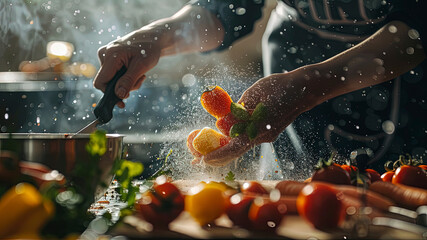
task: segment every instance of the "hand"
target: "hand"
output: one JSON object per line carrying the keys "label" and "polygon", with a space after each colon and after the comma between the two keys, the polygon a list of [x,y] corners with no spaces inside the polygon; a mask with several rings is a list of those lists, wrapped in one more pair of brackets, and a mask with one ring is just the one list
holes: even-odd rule
{"label": "hand", "polygon": [[227,164],[228,162],[241,156],[254,146],[264,142],[273,142],[278,136],[289,124],[295,120],[297,116],[315,106],[315,97],[309,90],[308,82],[305,77],[304,69],[300,69],[292,72],[281,74],[274,74],[261,79],[245,91],[238,102],[243,104],[249,110],[254,109],[258,103],[262,102],[268,108],[268,115],[265,121],[258,125],[258,133],[255,139],[249,140],[248,136],[244,134],[232,139],[228,144],[202,157],[206,164],[219,166]]}
{"label": "hand", "polygon": [[[158,39],[157,34],[149,30],[140,29],[129,34],[100,48],[98,51],[98,56],[101,63],[101,67],[94,80],[94,86],[102,91],[104,91],[108,82],[111,80],[118,70],[124,65],[127,69],[126,73],[118,80],[115,89],[115,94],[122,99],[129,97],[130,91],[139,89],[145,79],[145,73],[155,66],[158,62],[161,54],[162,46],[162,41]],[[126,105],[121,100],[117,105],[122,108]]]}

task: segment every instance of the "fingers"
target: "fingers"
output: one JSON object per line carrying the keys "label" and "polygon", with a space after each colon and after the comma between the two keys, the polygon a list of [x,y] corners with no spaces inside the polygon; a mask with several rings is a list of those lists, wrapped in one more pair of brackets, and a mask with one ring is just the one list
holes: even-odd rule
{"label": "fingers", "polygon": [[249,150],[254,145],[250,141],[247,136],[242,136],[240,137],[234,138],[226,145],[202,157],[202,159],[206,164],[216,166],[222,166],[227,164],[231,161],[241,156]]}
{"label": "fingers", "polygon": [[104,46],[98,49],[98,57],[100,61],[101,65],[103,65],[105,57],[106,50],[106,46]]}
{"label": "fingers", "polygon": [[115,57],[113,56],[109,58],[106,58],[100,69],[94,79],[94,87],[104,92],[107,84],[114,76],[120,69],[123,65],[123,60],[122,62],[118,56]]}
{"label": "fingers", "polygon": [[115,92],[118,97],[122,99],[128,98],[130,91],[138,89],[142,84],[145,79],[145,75],[143,75],[145,72],[149,70],[146,66],[146,65],[137,60],[132,60],[134,61],[131,61],[128,68],[126,72],[118,81],[115,88]]}

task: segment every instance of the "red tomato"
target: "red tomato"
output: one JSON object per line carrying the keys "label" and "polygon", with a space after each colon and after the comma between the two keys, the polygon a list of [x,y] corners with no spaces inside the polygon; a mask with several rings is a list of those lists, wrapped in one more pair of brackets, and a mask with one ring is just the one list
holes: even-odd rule
{"label": "red tomato", "polygon": [[417,166],[425,170],[426,172],[427,170],[427,165],[419,165]]}
{"label": "red tomato", "polygon": [[226,210],[226,213],[229,218],[234,224],[234,225],[242,227],[248,229],[250,229],[252,224],[249,218],[248,217],[249,210],[255,198],[255,196],[250,196],[239,193],[234,195],[230,198],[230,201],[228,206]]}
{"label": "red tomato", "polygon": [[372,169],[367,169],[365,170],[370,177],[371,184],[372,183],[376,181],[382,181],[381,175],[376,171]]}
{"label": "red tomato", "polygon": [[247,194],[247,193],[264,194],[269,194],[269,192],[259,183],[255,181],[247,181],[249,182],[244,182],[240,188],[241,192]]}
{"label": "red tomato", "polygon": [[420,188],[427,189],[427,175],[426,171],[421,168],[416,166],[404,165],[398,168],[395,173],[392,179],[392,183],[397,183]]}
{"label": "red tomato", "polygon": [[341,167],[341,168],[345,170],[349,173],[349,175],[353,174],[351,173],[357,171],[357,167],[344,164],[339,166]]}
{"label": "red tomato", "polygon": [[392,179],[395,173],[395,171],[388,171],[384,173],[381,176],[382,181],[387,182],[392,182]]}
{"label": "red tomato", "polygon": [[333,165],[321,168],[314,173],[311,179],[312,183],[314,181],[321,181],[335,184],[344,185],[350,185],[351,183],[350,177],[349,173],[340,167],[339,165],[333,164]]}
{"label": "red tomato", "polygon": [[335,189],[330,186],[324,184],[318,183],[310,183],[302,189],[297,199],[297,209],[300,216],[301,216],[309,222],[315,227],[319,229],[329,229],[336,228],[343,220],[345,216],[345,211],[343,211],[343,205],[341,201],[337,195],[339,193]]}
{"label": "red tomato", "polygon": [[218,118],[216,122],[216,126],[224,135],[229,136],[230,130],[233,125],[241,121],[236,118],[235,118],[233,114],[230,113],[225,116]]}
{"label": "red tomato", "polygon": [[153,189],[144,193],[141,199],[138,200],[135,204],[135,208],[140,215],[147,221],[151,223],[155,227],[165,228],[171,222],[184,210],[184,197],[179,190],[175,185],[169,182],[156,182],[153,187]]}
{"label": "red tomato", "polygon": [[286,212],[286,205],[280,204],[261,198],[256,198],[253,202],[249,210],[248,216],[252,223],[252,229],[259,231],[274,231],[280,224],[283,217]]}

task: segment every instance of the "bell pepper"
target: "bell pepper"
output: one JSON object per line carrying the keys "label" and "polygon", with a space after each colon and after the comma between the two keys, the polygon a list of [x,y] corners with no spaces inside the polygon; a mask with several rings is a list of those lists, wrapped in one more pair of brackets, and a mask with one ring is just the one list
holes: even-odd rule
{"label": "bell pepper", "polygon": [[40,229],[42,228],[49,218],[53,216],[54,212],[54,204],[49,199],[45,199],[33,185],[26,183],[20,183],[7,191],[0,199],[0,213],[3,215],[0,218],[0,238],[38,238]]}

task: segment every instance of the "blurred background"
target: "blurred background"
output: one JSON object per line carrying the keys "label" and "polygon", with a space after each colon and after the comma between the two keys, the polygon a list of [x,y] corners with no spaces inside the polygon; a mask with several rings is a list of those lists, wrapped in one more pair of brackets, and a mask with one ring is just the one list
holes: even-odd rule
{"label": "blurred background", "polygon": [[[98,48],[132,31],[161,18],[171,16],[188,2],[184,0],[130,1],[97,0],[91,1],[73,0],[69,1],[53,0],[36,0],[32,1],[16,0],[2,0],[0,7],[0,132],[52,132],[71,133],[77,131],[94,119],[93,108],[101,96],[101,92],[93,88],[92,81],[93,77],[99,67],[97,52]],[[102,127],[110,133],[124,134],[128,153],[128,158],[145,163],[155,169],[160,162],[157,158],[162,158],[173,148],[177,157],[190,161],[191,158],[183,148],[187,134],[193,129],[208,126],[214,127],[214,120],[202,108],[199,103],[199,97],[205,87],[214,84],[220,84],[237,101],[243,90],[262,76],[261,51],[261,38],[270,12],[277,2],[273,0],[267,2],[262,19],[257,22],[255,29],[249,36],[237,42],[227,51],[204,54],[195,53],[162,58],[157,66],[147,74],[147,79],[140,90],[133,92],[127,101],[125,109],[115,108],[113,121]],[[52,62],[52,55],[63,55],[63,63]],[[38,67],[38,73],[34,73],[34,67]]]}

